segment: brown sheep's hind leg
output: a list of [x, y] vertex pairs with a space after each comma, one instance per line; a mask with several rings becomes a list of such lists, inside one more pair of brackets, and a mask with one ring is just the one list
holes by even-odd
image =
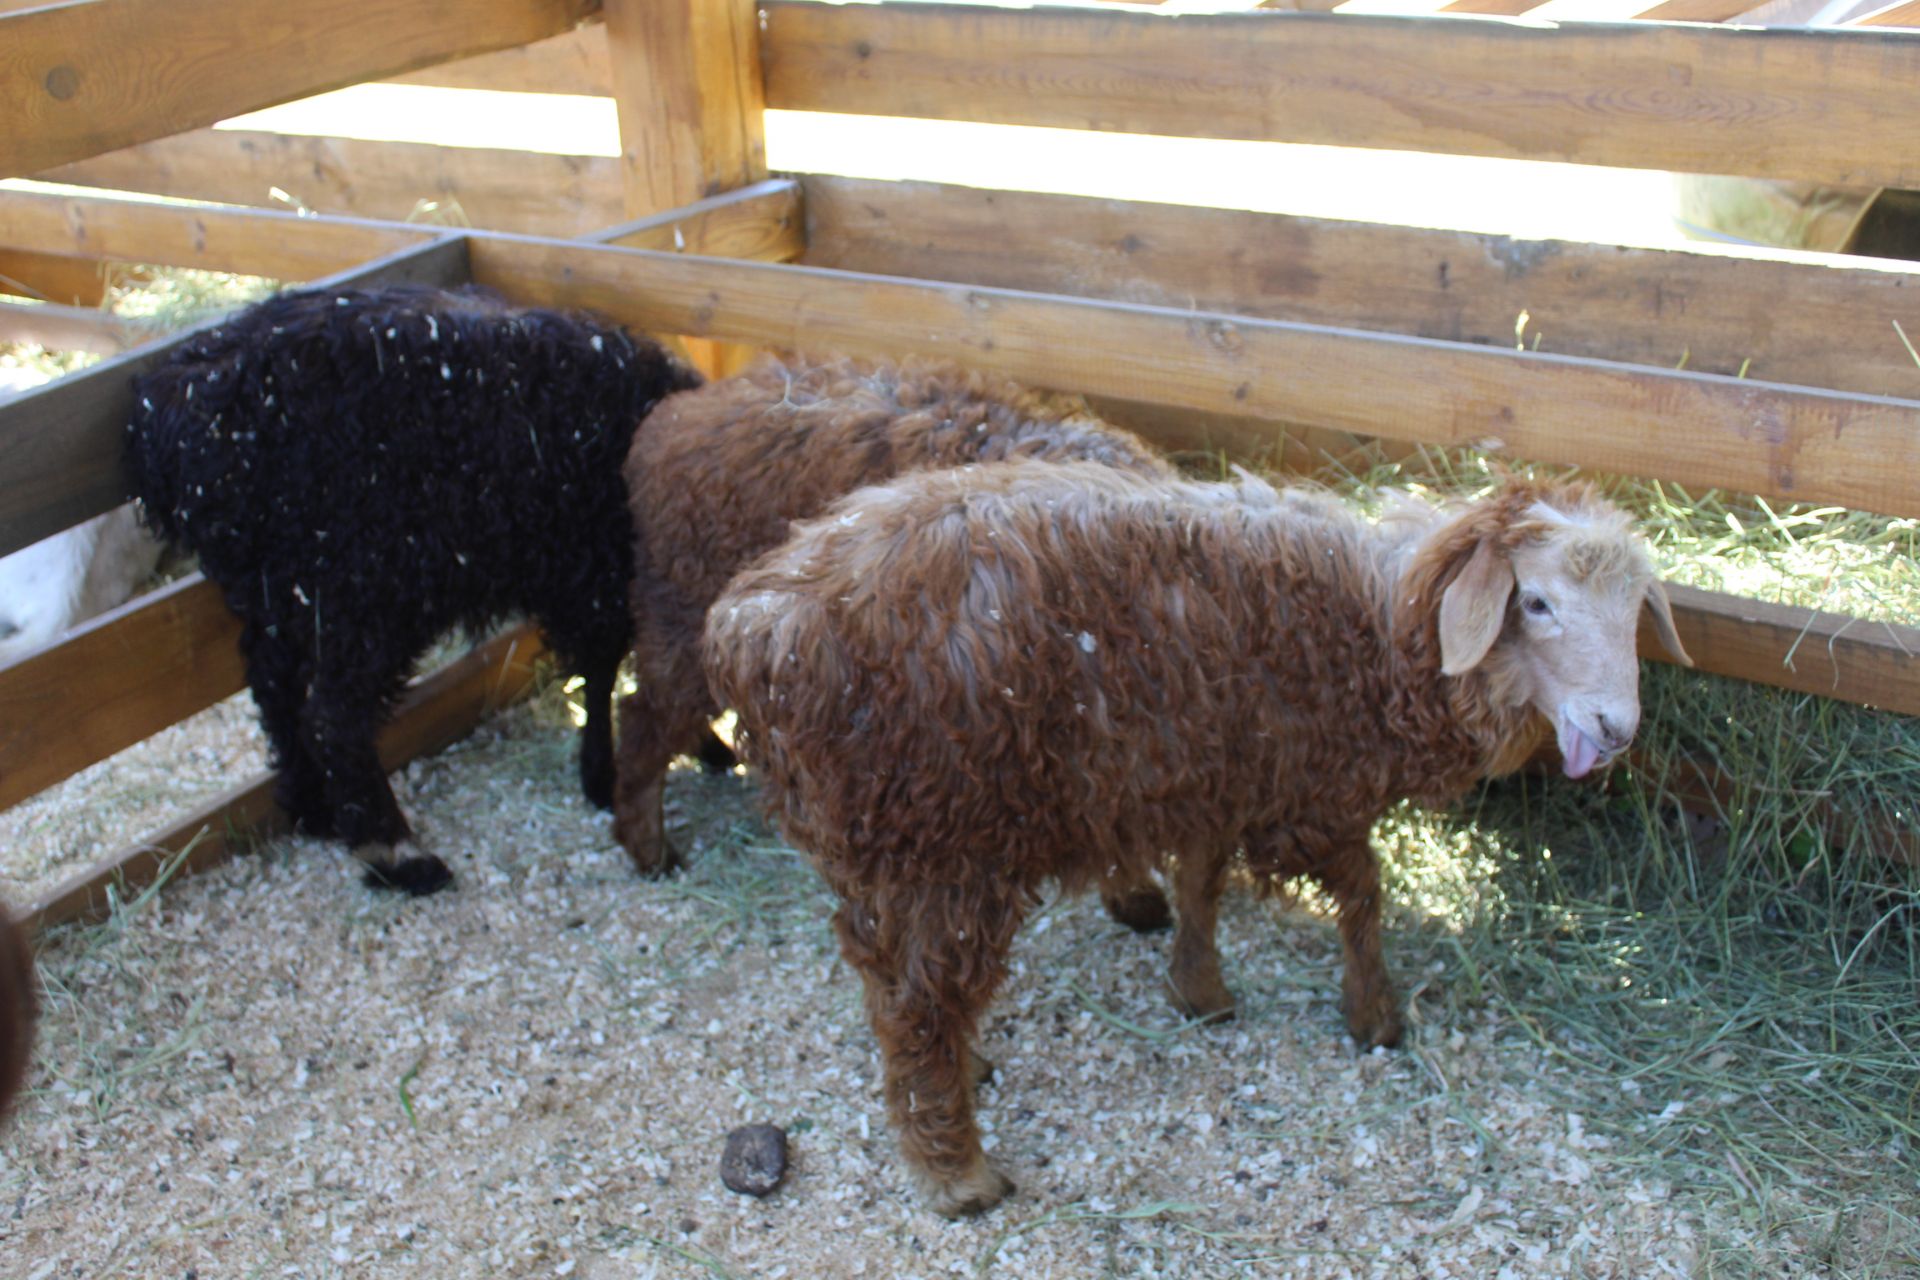
[[[1005, 956], [1018, 920], [982, 902], [902, 901], [889, 913], [848, 902], [835, 917], [844, 955], [865, 979], [869, 1014], [883, 1053], [888, 1106], [912, 1175], [931, 1208], [949, 1219], [985, 1212], [1014, 1190], [1013, 1182], [986, 1160], [973, 1110], [973, 1091], [988, 1063], [971, 1047], [974, 1029], [1004, 972]], [[911, 951], [917, 961], [903, 973], [896, 958]]]
[[1173, 879], [1178, 914], [1170, 976], [1175, 1006], [1189, 1018], [1213, 1021], [1227, 1021], [1235, 1016], [1235, 1000], [1223, 981], [1215, 938], [1218, 904], [1228, 868], [1228, 853], [1225, 849], [1206, 853], [1181, 854], [1176, 864]]
[[1343, 874], [1323, 874], [1318, 877], [1337, 901], [1345, 956], [1343, 1007], [1349, 1032], [1362, 1048], [1398, 1045], [1403, 1029], [1398, 998], [1384, 961], [1380, 914], [1382, 892], [1378, 862], [1370, 845], [1363, 840], [1357, 848], [1347, 848], [1335, 862]]

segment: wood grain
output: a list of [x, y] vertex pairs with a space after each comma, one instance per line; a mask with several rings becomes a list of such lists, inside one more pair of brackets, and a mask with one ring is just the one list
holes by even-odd
[[235, 272], [286, 281], [311, 280], [434, 240], [437, 229], [334, 218], [301, 219], [296, 214], [0, 190], [0, 244], [29, 246], [39, 251], [74, 254], [107, 260]]
[[105, 263], [95, 258], [43, 252], [35, 249], [0, 248], [0, 293], [74, 306], [95, 307], [105, 299], [107, 286]]
[[123, 318], [107, 310], [50, 303], [34, 305], [0, 303], [0, 342], [33, 343], [50, 350], [86, 352], [96, 354], [116, 354], [160, 336], [165, 330], [149, 322]]
[[490, 236], [472, 242], [474, 278], [532, 302], [586, 305], [645, 329], [878, 355], [939, 354], [1038, 384], [1129, 399], [1432, 444], [1479, 445], [1526, 458], [1900, 515], [1920, 514], [1920, 401], [1861, 396], [1570, 357], [1211, 313], [755, 263], [739, 263]]
[[[1764, 602], [1672, 584], [1668, 587], [1681, 640], [1700, 669], [1912, 716], [1920, 714], [1920, 627], [1865, 621], [1850, 616]], [[1648, 621], [1643, 621], [1640, 643], [1642, 656], [1668, 661]]]
[[1876, 9], [1862, 16], [1849, 20], [1848, 25], [1855, 27], [1884, 27], [1907, 28], [1920, 27], [1920, 0], [1898, 0], [1898, 2]]
[[420, 0], [382, 7], [375, 21], [363, 0], [93, 0], [0, 16], [0, 134], [0, 177], [27, 174], [323, 91], [564, 33], [594, 9], [594, 0]]
[[[0, 405], [0, 455], [8, 461], [0, 489], [0, 556], [101, 513], [126, 499], [128, 490], [121, 463], [121, 440], [131, 403], [130, 380], [165, 358], [199, 329], [219, 322], [217, 318], [164, 342], [154, 343], [30, 391]], [[448, 285], [466, 281], [466, 242], [451, 238], [423, 243], [316, 283], [335, 285], [416, 282]]]
[[1636, 15], [1637, 20], [1650, 21], [1714, 23], [1726, 22], [1737, 17], [1752, 6], [1752, 0], [1664, 0]]
[[[235, 130], [199, 130], [98, 156], [35, 175], [48, 181], [295, 211], [300, 210], [397, 222], [411, 220], [430, 201], [441, 206], [426, 219], [543, 235], [569, 236], [608, 225], [624, 214], [618, 162], [609, 157], [429, 145]], [[275, 187], [291, 199], [274, 196]]]
[[437, 87], [610, 97], [614, 94], [605, 28], [596, 22], [567, 33], [516, 48], [446, 63], [393, 78], [391, 82]]
[[[97, 919], [104, 914], [113, 895], [124, 901], [152, 883], [171, 865], [174, 878], [190, 875], [226, 860], [259, 839], [287, 830], [289, 821], [273, 801], [274, 775], [261, 773], [53, 890], [23, 911], [19, 918], [36, 932], [60, 924]], [[466, 735], [482, 718], [519, 697], [530, 685], [536, 663], [545, 651], [536, 632], [523, 626], [499, 636], [414, 684], [380, 738], [380, 754], [388, 770], [442, 749]]]
[[811, 175], [805, 178], [809, 265], [1241, 314], [1495, 346], [1514, 345], [1518, 316], [1527, 313], [1526, 340], [1550, 352], [1726, 374], [1848, 391], [1920, 398], [1920, 371], [1893, 328], [1895, 320], [1920, 333], [1920, 267], [1829, 258], [1771, 262], [1704, 252], [1650, 250], [1149, 203]]
[[196, 574], [91, 620], [62, 641], [0, 669], [0, 809], [4, 809], [244, 688], [244, 669], [236, 647], [240, 628], [217, 589]]
[[628, 216], [643, 217], [766, 179], [757, 15], [752, 0], [605, 0], [604, 19], [621, 135]]
[[1900, 144], [1886, 122], [1920, 117], [1920, 43], [1894, 32], [1737, 29], [1637, 22], [1548, 26], [1506, 21], [1280, 13], [1160, 15], [1102, 9], [1005, 9], [935, 4], [835, 5], [769, 0], [763, 53], [768, 107], [1219, 138], [1331, 144], [1861, 184], [1920, 186], [1920, 148]]
[[611, 246], [767, 261], [796, 261], [806, 250], [802, 187], [794, 179], [770, 179], [676, 209], [634, 220], [579, 237], [586, 242]]

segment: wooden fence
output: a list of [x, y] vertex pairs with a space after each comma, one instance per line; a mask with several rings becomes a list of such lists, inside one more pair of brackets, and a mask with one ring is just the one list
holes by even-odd
[[[637, 327], [699, 339], [892, 355], [932, 353], [1097, 398], [1104, 409], [1168, 444], [1272, 457], [1301, 432], [1486, 448], [1531, 459], [1908, 516], [1920, 515], [1920, 369], [1898, 335], [1920, 333], [1920, 283], [1907, 263], [1633, 249], [1191, 207], [766, 172], [760, 118], [767, 107], [1434, 151], [1878, 185], [1920, 185], [1920, 34], [1894, 30], [1369, 17], [1281, 10], [1168, 16], [1145, 10], [682, 0], [440, 0], [366, 22], [358, 0], [279, 6], [260, 0], [91, 0], [28, 10], [0, 1], [0, 111], [27, 126], [0, 134], [0, 172], [226, 202], [197, 206], [112, 196], [0, 190], [0, 289], [52, 300], [58, 309], [0, 307], [0, 335], [33, 330], [112, 350], [144, 337], [95, 308], [104, 262], [203, 267], [302, 281], [478, 280], [525, 302], [589, 306]], [[232, 618], [197, 578], [153, 594], [0, 671], [0, 807], [17, 801], [241, 688]], [[206, 130], [213, 121], [327, 88], [405, 73], [413, 82], [614, 95], [622, 127], [622, 157], [550, 156]], [[0, 406], [0, 555], [111, 507], [126, 495], [117, 455], [131, 376], [181, 339], [172, 334]], [[1674, 601], [1682, 636], [1703, 670], [1920, 715], [1920, 630], [1682, 589]], [[385, 744], [394, 761], [452, 738], [524, 683], [538, 642], [522, 631], [422, 683]], [[220, 856], [227, 833], [277, 821], [258, 778], [30, 908], [39, 924], [94, 910], [113, 875], [135, 883], [204, 830], [195, 859]], [[480, 227], [452, 229], [397, 222], [417, 197], [454, 197]], [[1524, 310], [1553, 333], [1553, 353], [1514, 349], [1513, 319]], [[1660, 15], [1727, 19], [1710, 0], [1667, 0]], [[1448, 13], [1524, 11], [1526, 0], [1455, 0]], [[315, 216], [261, 209], [272, 186], [294, 194]]]

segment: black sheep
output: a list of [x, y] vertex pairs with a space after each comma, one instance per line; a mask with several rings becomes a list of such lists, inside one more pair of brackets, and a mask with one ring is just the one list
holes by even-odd
[[290, 292], [257, 305], [189, 342], [164, 365], [135, 382], [127, 461], [146, 521], [161, 537], [192, 550], [240, 619], [249, 679], [280, 776], [277, 800], [307, 831], [343, 839], [370, 868], [369, 882], [428, 894], [450, 881], [446, 865], [429, 853], [401, 859], [394, 848], [411, 833], [377, 758], [374, 738], [421, 653], [451, 627], [481, 628], [517, 612], [535, 619], [559, 655], [585, 678], [587, 712], [579, 767], [586, 796], [604, 808], [612, 799], [611, 690], [632, 630], [625, 595], [632, 572], [632, 541], [621, 469], [636, 425], [663, 395], [699, 384], [698, 376], [657, 344], [585, 315], [514, 307], [486, 291], [407, 288]]

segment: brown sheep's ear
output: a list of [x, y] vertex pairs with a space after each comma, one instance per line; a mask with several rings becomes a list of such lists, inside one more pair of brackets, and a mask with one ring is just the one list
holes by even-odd
[[1488, 539], [1482, 539], [1464, 568], [1444, 590], [1440, 604], [1438, 625], [1443, 675], [1459, 676], [1477, 667], [1495, 643], [1504, 624], [1506, 604], [1515, 583], [1507, 558]]
[[1666, 651], [1681, 665], [1689, 668], [1694, 666], [1694, 662], [1685, 650], [1679, 637], [1672, 613], [1669, 598], [1663, 584], [1656, 578], [1651, 581], [1645, 599], [1645, 604], [1651, 612], [1654, 620], [1656, 633]]

